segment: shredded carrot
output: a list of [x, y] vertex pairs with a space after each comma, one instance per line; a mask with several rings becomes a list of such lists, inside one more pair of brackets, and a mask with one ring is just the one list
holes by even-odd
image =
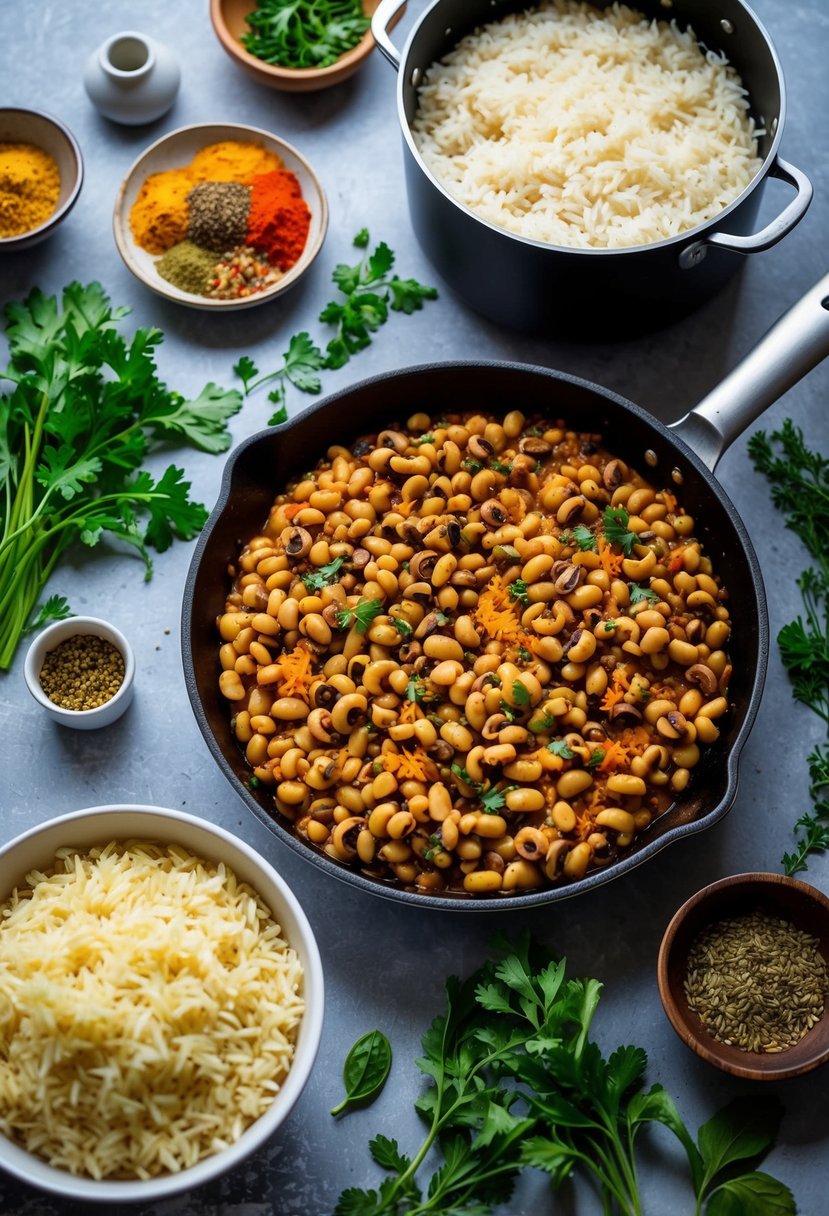
[[666, 507], [669, 514], [675, 514], [677, 507], [677, 497], [668, 490], [663, 490], [661, 494], [662, 500]]
[[608, 576], [612, 577], [620, 572], [622, 567], [623, 555], [614, 553], [610, 545], [603, 538], [599, 538], [598, 553], [603, 569]]
[[479, 596], [474, 616], [475, 622], [492, 640], [507, 641], [517, 641], [523, 633], [515, 608], [515, 602], [510, 598], [509, 590], [500, 575], [495, 575], [484, 590]]
[[628, 749], [620, 742], [615, 740], [608, 743], [603, 749], [605, 754], [603, 759], [598, 767], [600, 771], [609, 771], [618, 769], [626, 766], [628, 758]]
[[300, 644], [292, 651], [282, 655], [278, 663], [280, 672], [279, 685], [280, 695], [285, 697], [292, 696], [297, 696], [307, 701], [310, 699], [310, 686], [317, 674], [312, 670], [312, 655], [304, 645]]
[[410, 779], [427, 782], [436, 780], [438, 773], [435, 765], [421, 748], [416, 748], [410, 752], [384, 752], [381, 757], [381, 761], [385, 770], [392, 773], [400, 780]]
[[624, 694], [623, 689], [616, 687], [609, 687], [605, 693], [600, 703], [600, 708], [606, 712], [608, 711], [623, 698]]
[[416, 721], [418, 709], [415, 701], [407, 700], [400, 709], [398, 719], [399, 723], [412, 723]]
[[283, 505], [282, 512], [287, 519], [292, 519], [308, 504], [295, 502]]
[[631, 756], [640, 754], [649, 746], [652, 741], [651, 736], [646, 728], [642, 726], [637, 726], [624, 729], [620, 737], [620, 742]]
[[669, 563], [668, 569], [671, 574], [675, 574], [683, 568], [684, 562], [684, 547], [675, 551]]

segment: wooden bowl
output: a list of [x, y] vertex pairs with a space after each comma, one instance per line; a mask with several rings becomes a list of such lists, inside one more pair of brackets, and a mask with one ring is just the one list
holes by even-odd
[[[255, 8], [255, 0], [210, 0], [210, 14], [214, 30], [225, 51], [246, 73], [259, 83], [278, 90], [290, 92], [308, 92], [321, 90], [342, 83], [361, 68], [376, 44], [369, 28], [359, 43], [327, 68], [291, 69], [269, 64], [249, 53], [239, 40], [248, 30], [246, 18]], [[371, 17], [378, 6], [380, 0], [363, 0], [363, 9], [367, 17]], [[398, 20], [405, 10], [404, 5], [389, 28]]]
[[[262, 129], [240, 124], [193, 124], [168, 133], [155, 142], [135, 161], [121, 185], [115, 204], [113, 216], [113, 233], [118, 250], [128, 269], [151, 290], [171, 301], [207, 311], [234, 311], [260, 305], [288, 291], [309, 268], [321, 249], [328, 226], [328, 205], [321, 183], [309, 164], [294, 147]], [[297, 262], [274, 284], [250, 296], [231, 300], [213, 299], [183, 291], [162, 277], [156, 268], [157, 257], [134, 242], [129, 220], [131, 209], [145, 180], [152, 174], [187, 165], [203, 147], [226, 140], [244, 143], [258, 143], [279, 156], [285, 168], [295, 174], [311, 214], [311, 223], [305, 247]]]
[[74, 207], [80, 192], [83, 180], [83, 162], [80, 148], [75, 138], [66, 126], [56, 118], [36, 110], [9, 107], [0, 109], [0, 143], [26, 143], [40, 148], [55, 159], [60, 175], [60, 188], [56, 207], [52, 214], [38, 227], [15, 236], [0, 238], [0, 252], [17, 252], [30, 247], [52, 235]]
[[780, 916], [818, 940], [820, 953], [829, 967], [829, 898], [820, 891], [799, 880], [772, 873], [748, 873], [721, 879], [696, 893], [674, 915], [663, 936], [657, 963], [659, 992], [666, 1013], [678, 1035], [700, 1057], [731, 1075], [752, 1080], [781, 1081], [810, 1071], [829, 1060], [829, 1000], [825, 1005], [822, 1018], [792, 1047], [777, 1053], [750, 1052], [720, 1042], [709, 1034], [697, 1014], [689, 1008], [684, 988], [684, 980], [689, 952], [698, 934], [713, 923], [732, 916], [746, 915], [758, 911]]

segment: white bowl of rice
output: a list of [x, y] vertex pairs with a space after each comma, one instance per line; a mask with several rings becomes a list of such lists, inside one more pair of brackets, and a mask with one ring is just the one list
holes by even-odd
[[145, 1204], [196, 1187], [237, 1166], [272, 1136], [292, 1110], [310, 1074], [320, 1042], [323, 1016], [323, 975], [314, 934], [295, 896], [271, 865], [229, 832], [182, 812], [149, 806], [100, 806], [63, 815], [28, 831], [0, 849], [0, 1166], [25, 1182], [73, 1200]]

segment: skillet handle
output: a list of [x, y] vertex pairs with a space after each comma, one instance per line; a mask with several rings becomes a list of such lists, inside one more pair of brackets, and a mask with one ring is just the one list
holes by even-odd
[[669, 427], [682, 438], [712, 471], [723, 453], [736, 438], [787, 390], [829, 355], [829, 274], [827, 274], [772, 326], [751, 352], [694, 409]]
[[781, 240], [802, 218], [809, 206], [813, 195], [813, 188], [809, 179], [802, 171], [776, 156], [769, 170], [769, 175], [784, 181], [796, 189], [796, 196], [778, 216], [759, 232], [749, 236], [740, 236], [719, 232], [685, 247], [679, 255], [679, 264], [684, 269], [690, 269], [705, 259], [710, 246], [746, 255], [766, 250]]
[[405, 0], [381, 0], [371, 19], [371, 32], [376, 44], [384, 56], [396, 71], [399, 70], [401, 59], [400, 54], [389, 37], [389, 31], [397, 22], [404, 13], [406, 5]]

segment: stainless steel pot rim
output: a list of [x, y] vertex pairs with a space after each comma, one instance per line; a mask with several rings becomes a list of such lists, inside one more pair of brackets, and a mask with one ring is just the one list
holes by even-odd
[[760, 20], [743, 0], [736, 0], [762, 36], [776, 73], [780, 94], [780, 108], [770, 146], [755, 176], [731, 203], [701, 224], [665, 239], [641, 245], [606, 248], [562, 246], [529, 238], [502, 227], [479, 215], [453, 195], [432, 173], [423, 159], [413, 137], [404, 106], [404, 88], [408, 71], [407, 60], [414, 40], [429, 14], [442, 0], [435, 1], [423, 12], [412, 29], [400, 54], [397, 95], [398, 118], [403, 136], [421, 172], [443, 197], [460, 211], [497, 237], [513, 240], [530, 248], [598, 258], [624, 255], [629, 258], [672, 247], [680, 248], [697, 240], [712, 226], [727, 218], [766, 180], [777, 157], [786, 115], [786, 87], [781, 64], [769, 34]]
[[[758, 713], [769, 653], [768, 613], [764, 588], [755, 551], [741, 517], [720, 484], [690, 447], [647, 411], [613, 391], [582, 378], [542, 366], [505, 360], [459, 360], [414, 365], [371, 376], [333, 393], [285, 423], [256, 433], [243, 440], [228, 457], [217, 502], [195, 545], [184, 591], [181, 637], [185, 681], [197, 721], [208, 748], [228, 781], [255, 816], [297, 854], [325, 873], [369, 893], [415, 907], [441, 911], [476, 912], [492, 910], [511, 911], [536, 907], [572, 898], [630, 872], [670, 844], [712, 826], [729, 812], [736, 798], [740, 756]], [[366, 876], [326, 857], [298, 839], [258, 802], [229, 765], [209, 725], [201, 701], [191, 648], [195, 580], [203, 553], [218, 522], [229, 502], [236, 465], [244, 454], [256, 444], [290, 432], [298, 424], [374, 384], [474, 368], [536, 375], [577, 386], [607, 400], [609, 404], [634, 415], [657, 432], [709, 485], [711, 494], [723, 505], [745, 553], [755, 601], [758, 637], [756, 666], [742, 722], [729, 752], [719, 760], [725, 765], [726, 785], [720, 801], [700, 818], [672, 827], [657, 839], [644, 843], [636, 852], [569, 885], [543, 889], [514, 896], [474, 897], [418, 894]]]

